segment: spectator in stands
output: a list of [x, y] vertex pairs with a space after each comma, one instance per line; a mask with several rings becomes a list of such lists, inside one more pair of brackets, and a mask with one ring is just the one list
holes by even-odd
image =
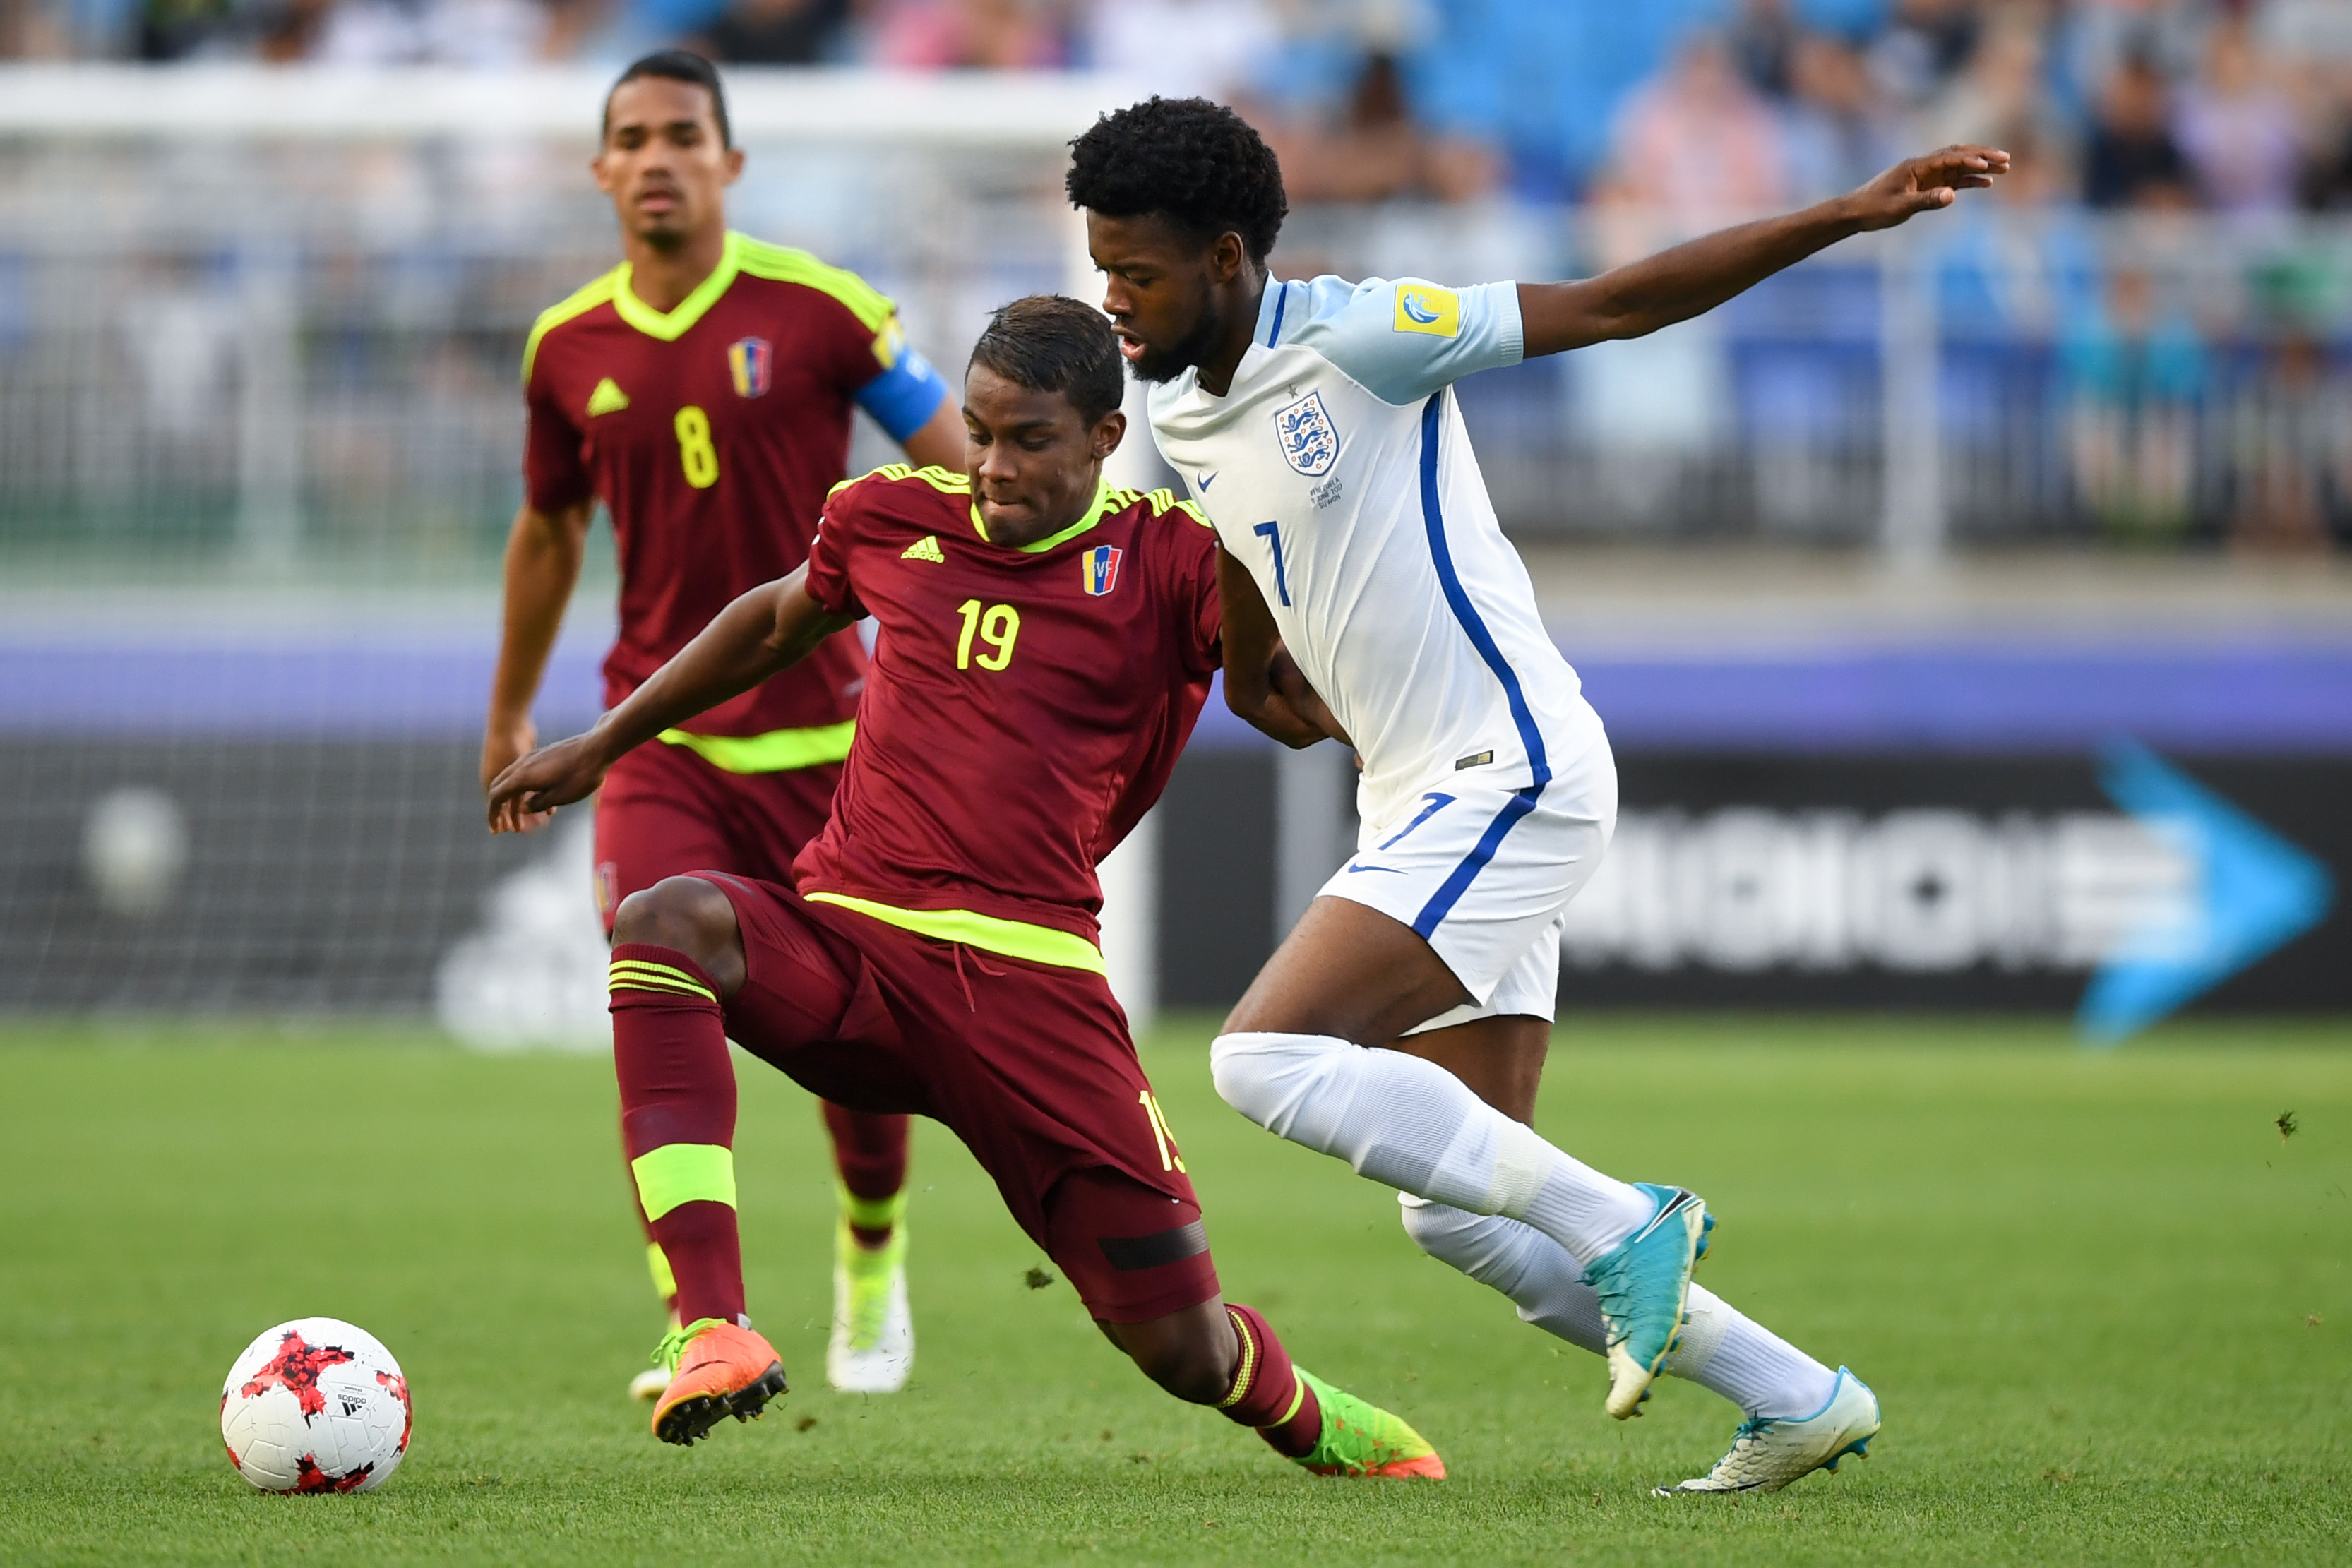
[[1720, 36], [1702, 30], [1689, 36], [1664, 73], [1629, 99], [1618, 123], [1613, 161], [1628, 200], [1670, 214], [1676, 227], [1693, 233], [1719, 225], [1727, 215], [1784, 208], [1789, 203], [1789, 161], [1779, 121], [1769, 106], [1741, 78]]
[[739, 0], [704, 30], [694, 47], [709, 57], [726, 63], [809, 67], [832, 57], [838, 47], [851, 11], [850, 0]]
[[2225, 422], [2231, 485], [2227, 528], [2233, 547], [2267, 553], [2316, 551], [2352, 528], [2352, 387], [2331, 360], [2325, 341], [2333, 271], [2324, 256], [2287, 256], [2268, 264], [2252, 280], [2258, 307], [2270, 338], [2256, 371], [2234, 392]]
[[2182, 91], [2172, 131], [2205, 204], [2226, 212], [2277, 212], [2292, 206], [2302, 162], [2294, 110], [2255, 52], [2242, 18], [2230, 17], [2216, 24], [2208, 40], [2202, 71], [2198, 80]]
[[1794, 90], [1795, 56], [1807, 36], [1791, 14], [1788, 0], [1739, 0], [1734, 19], [1725, 32], [1727, 46], [1742, 76], [1758, 93], [1769, 99], [1786, 99]]
[[1800, 204], [1818, 201], [1853, 189], [1892, 164], [1906, 151], [1894, 120], [1878, 99], [1860, 53], [1845, 41], [1825, 35], [1801, 36], [1790, 54], [1790, 78], [1794, 96], [1782, 113], [1790, 199]]
[[1869, 66], [1881, 91], [1897, 103], [1911, 107], [1929, 101], [1958, 73], [1975, 51], [1979, 24], [1979, 6], [1971, 0], [1896, 0], [1893, 22], [1874, 38], [1869, 52]]
[[1381, 49], [1364, 54], [1352, 86], [1336, 116], [1273, 127], [1266, 135], [1283, 163], [1286, 189], [1294, 202], [1370, 203], [1405, 197], [1459, 202], [1486, 193], [1499, 183], [1499, 164], [1486, 148], [1474, 141], [1432, 133], [1414, 120], [1395, 57]]
[[2126, 56], [2105, 87], [2088, 138], [2084, 168], [2084, 198], [2096, 208], [2185, 205], [2191, 200], [2189, 168], [2171, 131], [2167, 87], [2151, 61], [2144, 53]]
[[1034, 0], [890, 0], [882, 6], [874, 33], [874, 62], [888, 68], [922, 70], [966, 68], [1033, 69], [1057, 68], [1066, 61], [1066, 45], [1046, 6]]
[[1282, 46], [1282, 30], [1266, 0], [1097, 0], [1084, 36], [1087, 61], [1097, 68], [1119, 74], [1149, 91], [1171, 98], [1199, 96], [1227, 102], [1246, 93], [1259, 67]]
[[2138, 265], [2122, 264], [2110, 271], [2104, 305], [2069, 315], [2060, 342], [2061, 385], [2076, 497], [2104, 528], [2120, 538], [2150, 539], [2177, 538], [2190, 523], [2196, 476], [2197, 419], [2209, 372], [2203, 343], [2185, 314], [2158, 308], [2153, 278]]
[[2044, 118], [2043, 44], [2039, 18], [2028, 12], [2008, 11], [1997, 14], [1977, 31], [1975, 44], [1965, 64], [1919, 111], [1916, 138], [1925, 146], [1967, 143], [2007, 146], [1999, 136], [2034, 125]]

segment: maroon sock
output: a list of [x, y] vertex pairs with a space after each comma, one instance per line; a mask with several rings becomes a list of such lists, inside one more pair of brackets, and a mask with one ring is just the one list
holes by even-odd
[[[738, 1095], [715, 984], [686, 954], [650, 944], [623, 944], [613, 948], [614, 976], [611, 1007], [625, 1155], [633, 1161], [667, 1145], [732, 1145]], [[729, 1201], [684, 1201], [650, 1218], [648, 1228], [667, 1257], [677, 1284], [676, 1309], [683, 1323], [708, 1317], [734, 1321], [744, 1312], [737, 1211]]]
[[[821, 1113], [831, 1137], [836, 1171], [844, 1186], [854, 1198], [872, 1203], [897, 1198], [905, 1186], [908, 1165], [910, 1119], [908, 1115], [857, 1112], [821, 1100]], [[852, 1222], [852, 1234], [862, 1247], [878, 1249], [889, 1240], [894, 1227], [887, 1222], [877, 1227]]]
[[1321, 1436], [1321, 1411], [1313, 1389], [1308, 1386], [1263, 1315], [1247, 1305], [1227, 1303], [1226, 1311], [1240, 1343], [1241, 1353], [1233, 1386], [1218, 1406], [1228, 1418], [1255, 1429], [1277, 1452], [1295, 1459], [1313, 1452]]

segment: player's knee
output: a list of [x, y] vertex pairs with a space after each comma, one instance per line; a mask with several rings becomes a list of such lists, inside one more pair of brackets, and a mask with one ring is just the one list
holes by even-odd
[[1276, 1037], [1246, 1033], [1222, 1034], [1213, 1041], [1211, 1061], [1213, 1083], [1218, 1094], [1228, 1105], [1262, 1126], [1266, 1125], [1272, 1114], [1275, 1051], [1269, 1047]]
[[688, 956], [714, 978], [722, 978], [742, 967], [740, 939], [732, 906], [725, 894], [706, 880], [691, 876], [672, 876], [630, 895], [618, 906], [613, 937], [616, 944], [640, 944], [667, 947]]
[[1233, 1379], [1233, 1346], [1229, 1334], [1223, 1340], [1207, 1331], [1170, 1337], [1148, 1346], [1130, 1348], [1129, 1353], [1143, 1374], [1173, 1396], [1189, 1403], [1213, 1406], [1226, 1396]]
[[[1233, 1032], [1218, 1036], [1212, 1048], [1212, 1077], [1216, 1091], [1228, 1105], [1258, 1124], [1286, 1137], [1299, 1137], [1297, 1124], [1320, 1089], [1331, 1086], [1334, 1072], [1346, 1065], [1357, 1049], [1329, 1037], [1275, 1033]], [[1321, 1118], [1307, 1113], [1307, 1122], [1319, 1124]]]

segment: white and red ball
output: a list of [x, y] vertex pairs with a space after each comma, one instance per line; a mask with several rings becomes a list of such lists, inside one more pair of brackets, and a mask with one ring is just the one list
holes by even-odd
[[350, 1323], [329, 1318], [309, 1318], [278, 1325], [259, 1335], [235, 1363], [223, 1387], [220, 1427], [231, 1461], [249, 1484], [269, 1492], [350, 1492], [379, 1487], [398, 1467], [406, 1453], [412, 1424], [411, 1396], [399, 1365], [381, 1342]]

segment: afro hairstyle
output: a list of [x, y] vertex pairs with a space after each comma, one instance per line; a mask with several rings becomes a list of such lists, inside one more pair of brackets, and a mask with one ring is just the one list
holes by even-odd
[[1116, 219], [1158, 214], [1185, 232], [1206, 240], [1229, 230], [1239, 235], [1252, 261], [1262, 264], [1272, 249], [1288, 209], [1277, 158], [1255, 129], [1229, 108], [1201, 98], [1154, 98], [1104, 116], [1071, 143], [1073, 155], [1066, 186], [1073, 204]]

